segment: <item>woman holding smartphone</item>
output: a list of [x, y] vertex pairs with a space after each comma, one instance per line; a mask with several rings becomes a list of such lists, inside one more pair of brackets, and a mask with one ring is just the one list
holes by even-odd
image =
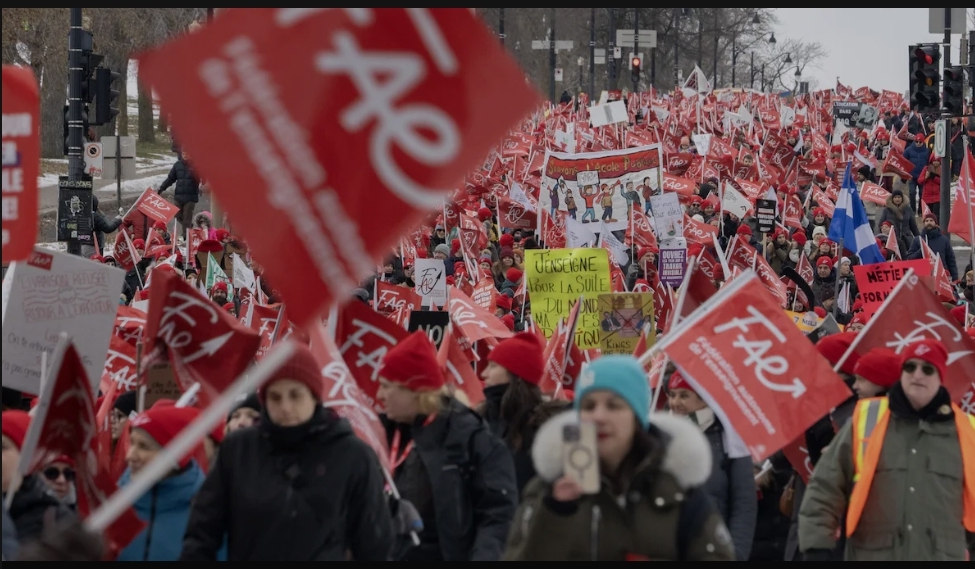
[[[537, 435], [531, 452], [538, 475], [528, 486], [511, 528], [505, 560], [621, 561], [626, 560], [734, 560], [734, 548], [727, 527], [701, 487], [711, 470], [711, 452], [703, 435], [687, 419], [663, 415], [649, 415], [650, 393], [644, 370], [633, 356], [604, 356], [583, 368], [578, 379], [574, 408], [543, 424]], [[589, 453], [597, 458], [590, 467], [581, 459]], [[599, 479], [595, 488], [586, 488], [594, 477]], [[586, 430], [593, 434], [594, 442], [587, 442]]]

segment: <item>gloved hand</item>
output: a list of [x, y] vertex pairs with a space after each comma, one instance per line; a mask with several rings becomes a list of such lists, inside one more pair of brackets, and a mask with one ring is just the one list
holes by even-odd
[[634, 263], [628, 267], [627, 272], [627, 277], [635, 277], [639, 274], [640, 268], [638, 264]]

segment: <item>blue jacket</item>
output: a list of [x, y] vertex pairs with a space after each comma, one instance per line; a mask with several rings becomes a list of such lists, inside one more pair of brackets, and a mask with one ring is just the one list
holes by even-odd
[[[191, 509], [192, 500], [203, 483], [206, 476], [194, 460], [187, 469], [180, 474], [163, 479], [134, 503], [135, 514], [148, 525], [135, 538], [118, 556], [117, 561], [175, 561], [179, 559]], [[130, 469], [126, 469], [119, 482], [119, 486], [125, 486], [130, 481], [131, 475]]]
[[907, 159], [915, 166], [910, 174], [912, 178], [916, 181], [921, 172], [928, 162], [930, 155], [930, 151], [926, 145], [919, 147], [915, 144], [911, 143], [906, 148], [903, 155]]

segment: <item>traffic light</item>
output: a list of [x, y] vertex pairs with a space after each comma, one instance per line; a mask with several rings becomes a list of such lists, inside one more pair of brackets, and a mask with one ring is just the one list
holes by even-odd
[[106, 68], [98, 68], [95, 72], [94, 85], [95, 107], [95, 119], [93, 124], [100, 125], [109, 124], [119, 112], [117, 107], [119, 95], [119, 91], [112, 89], [112, 84], [120, 78], [120, 74], [112, 71]]
[[943, 86], [944, 91], [943, 96], [944, 107], [947, 113], [953, 116], [960, 116], [964, 115], [964, 99], [963, 95], [965, 80], [965, 71], [963, 66], [955, 66], [944, 69]]
[[85, 105], [92, 103], [95, 95], [94, 88], [94, 79], [96, 71], [105, 56], [89, 52], [83, 57], [82, 96], [82, 100]]
[[640, 79], [641, 71], [641, 65], [642, 63], [640, 57], [634, 56], [632, 59], [631, 64], [632, 78], [634, 83], [638, 83]]
[[939, 44], [920, 44], [912, 47], [910, 61], [910, 78], [911, 108], [920, 112], [941, 112], [939, 84], [940, 80], [940, 71], [939, 67], [941, 56]]

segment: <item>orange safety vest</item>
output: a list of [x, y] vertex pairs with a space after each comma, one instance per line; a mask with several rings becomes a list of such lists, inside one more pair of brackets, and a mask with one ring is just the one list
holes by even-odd
[[[854, 534], [866, 503], [879, 460], [890, 416], [888, 397], [880, 397], [861, 400], [857, 404], [852, 417], [854, 473], [854, 486], [849, 501], [846, 522], [846, 534], [848, 538]], [[961, 447], [964, 482], [963, 489], [963, 524], [967, 531], [975, 533], [975, 417], [964, 413], [957, 405], [951, 404]]]

